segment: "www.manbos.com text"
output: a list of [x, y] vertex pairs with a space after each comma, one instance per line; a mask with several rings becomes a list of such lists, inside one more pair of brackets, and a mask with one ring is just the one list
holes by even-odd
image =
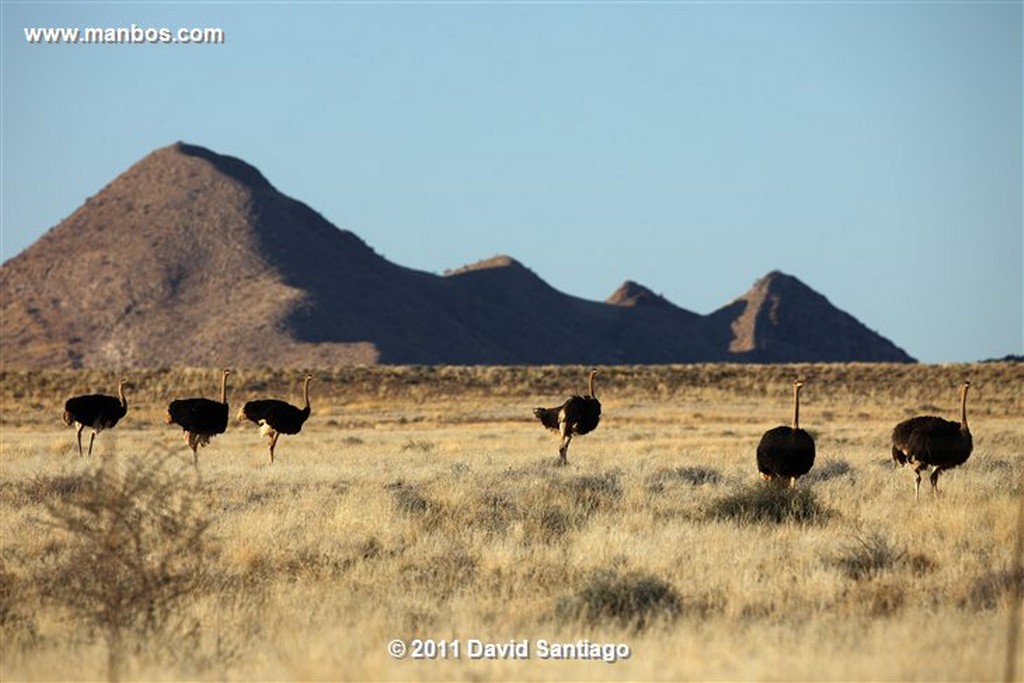
[[163, 27], [145, 27], [133, 23], [128, 26], [108, 27], [27, 27], [23, 29], [26, 42], [39, 45], [99, 45], [116, 44], [135, 45], [158, 44], [179, 44], [196, 45], [223, 44], [226, 39], [225, 31], [218, 27], [185, 27], [174, 29]]

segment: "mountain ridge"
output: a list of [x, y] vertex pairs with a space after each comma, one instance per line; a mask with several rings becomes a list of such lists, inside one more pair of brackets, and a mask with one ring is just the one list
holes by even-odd
[[557, 290], [512, 256], [499, 255], [436, 275], [384, 260], [357, 234], [335, 227], [311, 207], [278, 191], [258, 169], [242, 160], [190, 144], [178, 143], [153, 151], [127, 169], [29, 247], [0, 266], [3, 326], [0, 330], [4, 368], [83, 367], [166, 367], [182, 365], [218, 365], [302, 367], [345, 364], [583, 364], [888, 360], [907, 363], [914, 359], [794, 277], [775, 271], [758, 280], [750, 291], [708, 315], [693, 314], [634, 281], [626, 281], [604, 302], [590, 301]]

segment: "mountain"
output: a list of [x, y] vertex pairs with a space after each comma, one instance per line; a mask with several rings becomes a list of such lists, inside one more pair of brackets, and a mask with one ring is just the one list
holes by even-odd
[[310, 207], [277, 191], [251, 164], [182, 142], [152, 152], [123, 173], [27, 249], [0, 267], [3, 368], [84, 367], [256, 366], [301, 367], [370, 363], [449, 364], [589, 364], [817, 360], [913, 360], [793, 277], [771, 272], [744, 296], [706, 317], [686, 310], [634, 282], [626, 282], [605, 302], [589, 301], [557, 291], [512, 257], [498, 256], [438, 276], [393, 264], [380, 256], [354, 233], [336, 228]]
[[607, 304], [624, 307], [654, 309], [669, 312], [694, 320], [700, 317], [698, 314], [688, 311], [677, 306], [660, 295], [633, 281], [627, 280], [606, 300]]
[[833, 306], [826, 298], [793, 276], [775, 270], [758, 280], [748, 292], [707, 316], [717, 342], [728, 342], [728, 350], [738, 362], [820, 362], [843, 361], [886, 362], [911, 360], [903, 350], [871, 330], [847, 313]]

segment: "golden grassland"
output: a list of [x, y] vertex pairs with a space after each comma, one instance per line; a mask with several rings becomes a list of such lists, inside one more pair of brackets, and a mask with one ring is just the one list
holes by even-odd
[[[64, 399], [77, 393], [114, 393], [119, 374], [95, 371], [3, 373], [0, 454], [0, 680], [157, 679], [410, 680], [1003, 680], [1024, 576], [1013, 560], [1024, 481], [1024, 365], [998, 363], [962, 365], [850, 365], [606, 367], [597, 379], [604, 412], [598, 430], [571, 443], [568, 467], [556, 467], [558, 438], [535, 423], [530, 410], [586, 388], [584, 367], [371, 367], [316, 370], [311, 388], [313, 412], [301, 435], [281, 437], [273, 466], [255, 426], [234, 423], [201, 452], [196, 470], [179, 428], [163, 424], [163, 409], [172, 397], [218, 395], [217, 369], [130, 372], [129, 414], [115, 429], [98, 435], [93, 458], [79, 458], [73, 431], [60, 421]], [[942, 475], [938, 499], [925, 486], [915, 503], [912, 472], [893, 468], [888, 437], [896, 421], [925, 412], [958, 419], [957, 386], [965, 377], [973, 381], [968, 409], [975, 449], [967, 464]], [[802, 376], [801, 424], [817, 438], [817, 462], [795, 491], [777, 491], [758, 478], [753, 455], [761, 433], [792, 418], [790, 380]], [[239, 369], [228, 386], [232, 417], [245, 399], [274, 396], [300, 402], [301, 373]], [[630, 657], [618, 661], [541, 659], [537, 643], [581, 641], [628, 644]], [[137, 532], [125, 545], [142, 548], [129, 553], [75, 524], [98, 499], [104, 515]], [[395, 660], [386, 649], [391, 639], [460, 642], [460, 658]], [[529, 640], [530, 660], [470, 660], [469, 639], [502, 643]], [[97, 481], [135, 489], [118, 503], [99, 495]]]

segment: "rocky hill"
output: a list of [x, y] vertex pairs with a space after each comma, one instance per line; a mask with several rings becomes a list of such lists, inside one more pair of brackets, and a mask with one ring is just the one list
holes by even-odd
[[199, 147], [180, 143], [155, 151], [130, 168], [27, 249], [0, 267], [2, 361], [5, 368], [206, 366], [211, 365], [306, 367], [349, 364], [507, 364], [837, 361], [913, 361], [902, 351], [790, 275], [772, 273], [758, 281], [750, 292], [704, 317], [679, 307], [637, 283], [626, 282], [605, 302], [588, 301], [557, 291], [518, 261], [502, 255], [439, 276], [399, 266], [379, 256], [355, 234], [336, 228], [311, 208], [278, 192], [252, 165]]
[[885, 362], [910, 360], [903, 351], [871, 330], [847, 313], [835, 307], [823, 296], [792, 276], [774, 270], [757, 281], [749, 291], [707, 317], [711, 331], [721, 343], [728, 342], [728, 349], [734, 360], [742, 362], [828, 362], [840, 359], [867, 362]]

